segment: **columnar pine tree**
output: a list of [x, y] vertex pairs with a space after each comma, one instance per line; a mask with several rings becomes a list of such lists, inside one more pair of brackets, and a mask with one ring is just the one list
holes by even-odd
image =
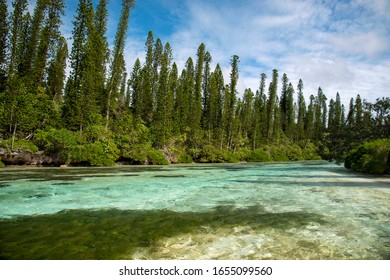
[[336, 98], [334, 112], [333, 131], [335, 133], [339, 134], [343, 128], [342, 113], [343, 115], [342, 108], [341, 99], [339, 94], [337, 91]]
[[[35, 7], [28, 36], [29, 46], [25, 51], [22, 58], [18, 71], [20, 76], [29, 76], [31, 68], [32, 67], [37, 55], [39, 43], [41, 32], [41, 27], [44, 21], [45, 11], [47, 7], [48, 1], [46, 0], [37, 0], [37, 3]], [[48, 30], [45, 31], [48, 32]]]
[[6, 57], [7, 44], [8, 30], [9, 26], [8, 25], [8, 20], [7, 1], [5, 0], [0, 0], [0, 19], [1, 17], [0, 24], [0, 91], [4, 91], [4, 85], [6, 74], [5, 75], [6, 67], [5, 68]]
[[[3, 128], [6, 136], [12, 135], [12, 145], [11, 149], [13, 149], [13, 143], [18, 131], [31, 130], [35, 125], [36, 115], [32, 113], [35, 112], [32, 108], [35, 102], [34, 97], [27, 88], [27, 83], [21, 79], [17, 72], [21, 63], [23, 55], [26, 50], [26, 39], [28, 35], [30, 24], [30, 18], [27, 9], [27, 0], [17, 0], [12, 2], [13, 10], [10, 17], [8, 39], [8, 52], [6, 52], [7, 59], [3, 66], [5, 70], [1, 87], [4, 91], [0, 96], [1, 109], [0, 118], [0, 123]], [[6, 24], [6, 18], [1, 19]], [[31, 120], [28, 118], [34, 115]]]
[[213, 73], [211, 73], [210, 80], [210, 124], [211, 136], [209, 133], [209, 143], [215, 138], [215, 145], [222, 146], [223, 125], [222, 118], [223, 103], [224, 85], [224, 80], [222, 71], [219, 64], [217, 64], [215, 69]]
[[145, 64], [142, 73], [143, 77], [142, 78], [143, 83], [142, 86], [142, 92], [141, 96], [142, 104], [142, 108], [141, 112], [142, 112], [141, 118], [145, 121], [147, 125], [150, 125], [152, 121], [154, 109], [153, 82], [154, 77], [153, 64], [153, 55], [154, 39], [152, 31], [149, 31], [146, 43], [145, 42], [146, 54]]
[[328, 118], [328, 132], [332, 132], [335, 128], [335, 102], [332, 98], [329, 103]]
[[231, 60], [231, 66], [230, 81], [229, 85], [225, 87], [224, 104], [224, 115], [223, 117], [225, 133], [223, 134], [225, 135], [228, 147], [232, 148], [233, 132], [234, 132], [233, 128], [234, 115], [235, 111], [236, 97], [237, 86], [239, 75], [238, 65], [239, 61], [239, 57], [236, 55], [234, 55]]
[[200, 134], [201, 125], [202, 109], [202, 90], [203, 72], [205, 52], [205, 45], [202, 43], [199, 47], [197, 53], [197, 58], [195, 78], [195, 83], [194, 94], [191, 100], [190, 107], [191, 115], [190, 113], [191, 118], [190, 125], [190, 142], [192, 147], [196, 148], [199, 144], [201, 135]]
[[295, 118], [294, 101], [294, 97], [293, 99], [294, 94], [294, 90], [293, 86], [290, 82], [287, 89], [286, 106], [286, 126], [285, 131], [286, 135], [289, 139], [293, 137], [293, 133], [295, 129]]
[[306, 141], [308, 141], [313, 138], [317, 124], [315, 122], [315, 114], [316, 100], [314, 96], [312, 94], [310, 97], [310, 102], [308, 107], [307, 112], [305, 116], [305, 128], [304, 128], [306, 135]]
[[348, 129], [351, 129], [355, 124], [355, 112], [354, 114], [355, 107], [354, 103], [354, 99], [353, 96], [350, 100], [349, 106], [349, 110], [347, 116], [346, 123], [348, 127]]
[[281, 119], [281, 125], [283, 132], [287, 133], [286, 132], [288, 126], [287, 121], [287, 107], [288, 89], [289, 81], [286, 73], [284, 73], [282, 77], [282, 89], [280, 101]]
[[157, 38], [154, 44], [153, 49], [153, 60], [152, 81], [152, 94], [154, 102], [154, 106], [155, 105], [153, 109], [155, 110], [157, 105], [156, 106], [157, 98], [157, 92], [159, 84], [159, 74], [161, 67], [163, 51], [163, 46], [162, 42], [160, 38]]
[[63, 117], [69, 129], [78, 130], [82, 130], [91, 123], [95, 123], [98, 116], [99, 111], [96, 103], [97, 99], [96, 86], [94, 79], [95, 75], [95, 51], [93, 41], [95, 32], [94, 23], [94, 13], [91, 0], [80, 0], [75, 19], [73, 33], [73, 44], [70, 56], [70, 65], [72, 69], [65, 88], [65, 102], [63, 110]]
[[363, 103], [361, 98], [359, 94], [358, 94], [355, 100], [355, 123], [356, 129], [360, 129], [362, 128], [363, 120]]
[[10, 31], [9, 50], [10, 48], [9, 55], [9, 59], [7, 75], [9, 81], [13, 77], [14, 73], [17, 68], [24, 50], [20, 47], [20, 43], [22, 40], [22, 36], [28, 34], [23, 34], [23, 30], [27, 29], [26, 24], [26, 20], [25, 13], [27, 9], [28, 0], [16, 0], [12, 3], [13, 9], [11, 16], [10, 27]]
[[277, 94], [278, 76], [278, 72], [275, 68], [273, 72], [272, 82], [270, 83], [269, 90], [269, 95], [267, 107], [267, 117], [268, 121], [267, 126], [267, 137], [268, 141], [271, 141], [273, 137], [274, 129], [274, 124], [275, 120], [274, 117], [275, 111], [277, 104], [276, 105]]
[[139, 59], [140, 58], [137, 58], [134, 64], [132, 72], [130, 76], [130, 82], [131, 108], [135, 118], [141, 117], [142, 115], [143, 110], [142, 95], [142, 72], [141, 63]]
[[265, 73], [262, 73], [261, 76], [259, 91], [260, 93], [260, 125], [260, 135], [261, 137], [259, 142], [264, 142], [267, 138], [267, 130], [268, 118], [268, 114], [267, 103], [268, 105], [266, 91], [265, 85], [266, 86], [265, 82], [267, 77]]
[[298, 139], [299, 140], [304, 138], [304, 120], [306, 113], [306, 108], [305, 101], [303, 93], [303, 83], [301, 79], [300, 78], [297, 89], [298, 93], [298, 109], [297, 128], [297, 132], [296, 139]]
[[66, 62], [68, 55], [68, 48], [66, 39], [62, 36], [58, 41], [56, 46], [55, 55], [52, 59], [49, 66], [48, 70], [47, 87], [47, 93], [55, 102], [57, 106], [63, 103], [62, 97], [64, 86], [65, 77], [66, 73]]
[[112, 55], [112, 62], [110, 66], [110, 75], [108, 80], [107, 89], [105, 117], [106, 121], [105, 127], [108, 129], [110, 121], [110, 116], [115, 111], [117, 103], [115, 105], [116, 98], [118, 98], [120, 82], [122, 81], [122, 76], [125, 71], [124, 50], [126, 38], [126, 33], [128, 28], [128, 24], [130, 15], [130, 10], [134, 5], [134, 0], [122, 0], [122, 10], [115, 38], [114, 45], [114, 49]]
[[257, 147], [258, 139], [260, 134], [260, 121], [261, 103], [260, 92], [261, 91], [257, 90], [255, 96], [253, 104], [253, 117], [252, 136], [252, 148], [254, 151]]
[[163, 55], [161, 57], [161, 70], [159, 74], [158, 88], [156, 94], [156, 111], [154, 116], [153, 127], [154, 140], [155, 146], [161, 148], [166, 145], [170, 135], [171, 130], [170, 125], [170, 115], [172, 110], [169, 103], [169, 81], [170, 63], [172, 55], [172, 51], [170, 46], [168, 43], [165, 47]]
[[327, 99], [320, 86], [318, 90], [318, 92], [317, 96], [315, 100], [315, 133], [314, 138], [319, 141], [322, 140], [326, 127], [327, 113], [327, 108], [326, 101]]
[[204, 65], [203, 82], [202, 86], [203, 96], [202, 103], [203, 111], [202, 118], [202, 126], [203, 130], [208, 131], [208, 135], [209, 141], [210, 143], [211, 133], [211, 127], [210, 106], [210, 74], [211, 68], [210, 70], [210, 65], [212, 61], [212, 57], [208, 51], [206, 51], [204, 58]]
[[[183, 83], [184, 81], [183, 94], [183, 119], [185, 126], [186, 127], [182, 127], [182, 132], [187, 131], [185, 132], [190, 132], [190, 128], [192, 124], [191, 109], [193, 103], [195, 87], [195, 72], [193, 60], [190, 56], [186, 63], [186, 69], [184, 78]], [[191, 142], [191, 139], [186, 139], [190, 142]]]
[[175, 123], [174, 115], [175, 97], [177, 92], [178, 84], [178, 69], [176, 63], [172, 63], [174, 64], [170, 67], [170, 70], [168, 80], [168, 87], [167, 91], [166, 104], [165, 113], [166, 125], [165, 123], [167, 133], [167, 137], [171, 137], [172, 134], [173, 136], [174, 126], [174, 121]]
[[62, 22], [60, 17], [64, 15], [64, 10], [65, 6], [63, 0], [56, 0], [58, 1], [51, 0], [47, 0], [46, 7], [46, 16], [43, 22], [44, 26], [40, 32], [39, 39], [40, 41], [37, 47], [37, 52], [32, 63], [32, 70], [33, 76], [32, 87], [32, 91], [35, 91], [38, 86], [42, 87], [46, 82], [45, 77], [48, 75], [46, 75], [48, 63], [50, 58], [54, 58], [57, 44], [61, 44], [60, 40], [61, 40], [60, 26]]
[[252, 136], [252, 131], [254, 116], [253, 106], [254, 100], [254, 95], [251, 89], [250, 88], [245, 90], [243, 98], [243, 105], [241, 115], [241, 127], [242, 132], [241, 132], [243, 139], [248, 140], [253, 137]]
[[108, 44], [106, 36], [107, 28], [108, 13], [107, 8], [108, 0], [100, 0], [98, 5], [96, 11], [94, 19], [95, 31], [93, 41], [95, 52], [94, 60], [95, 64], [95, 73], [94, 77], [98, 100], [97, 101], [98, 105], [101, 109], [105, 108], [105, 95], [106, 97], [105, 89], [107, 74], [107, 64], [109, 60], [109, 51]]
[[187, 113], [188, 111], [188, 100], [186, 97], [184, 90], [187, 73], [185, 69], [183, 69], [181, 74], [178, 80], [178, 84], [176, 90], [174, 106], [174, 120], [175, 118], [174, 127], [174, 133], [179, 135], [184, 134], [185, 130]]
[[281, 112], [279, 99], [278, 95], [276, 95], [276, 99], [275, 106], [274, 114], [273, 135], [273, 141], [275, 141], [275, 143], [279, 143], [280, 141], [280, 137], [282, 133], [281, 122]]

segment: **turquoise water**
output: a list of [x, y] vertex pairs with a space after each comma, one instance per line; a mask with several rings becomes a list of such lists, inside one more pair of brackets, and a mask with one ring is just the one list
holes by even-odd
[[0, 258], [7, 259], [390, 259], [390, 178], [366, 176], [354, 173], [334, 164], [323, 162], [299, 162], [295, 163], [261, 164], [204, 164], [161, 166], [138, 166], [103, 168], [69, 168], [5, 169], [0, 171]]

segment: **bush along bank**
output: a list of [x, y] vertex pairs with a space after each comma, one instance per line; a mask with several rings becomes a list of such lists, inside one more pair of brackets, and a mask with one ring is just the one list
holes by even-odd
[[385, 139], [381, 139], [369, 142], [366, 142], [357, 148], [350, 151], [345, 160], [344, 164], [346, 168], [361, 172], [378, 175], [386, 174], [390, 174], [390, 138]]
[[317, 147], [311, 143], [305, 143], [305, 145], [291, 144], [265, 145], [260, 149], [251, 150], [246, 148], [239, 148], [234, 151], [226, 149], [221, 149], [210, 144], [206, 144], [196, 149], [187, 149], [182, 139], [171, 141], [170, 145], [159, 149], [153, 148], [151, 142], [147, 141], [143, 143], [128, 138], [112, 136], [99, 126], [84, 132], [74, 132], [64, 129], [52, 129], [38, 131], [31, 142], [23, 139], [5, 140], [0, 142], [0, 166], [19, 165], [52, 166], [66, 165], [71, 166], [111, 166], [116, 164], [157, 165], [164, 165], [172, 163], [224, 163], [247, 162], [293, 161], [304, 160], [321, 160], [317, 153]]

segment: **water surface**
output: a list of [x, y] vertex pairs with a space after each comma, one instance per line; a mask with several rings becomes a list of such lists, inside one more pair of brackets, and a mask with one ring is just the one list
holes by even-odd
[[390, 259], [390, 177], [373, 177], [354, 173], [334, 164], [323, 162], [299, 162], [295, 163], [261, 164], [203, 164], [164, 166], [137, 166], [106, 168], [69, 168], [5, 169], [0, 171], [0, 258], [7, 259]]

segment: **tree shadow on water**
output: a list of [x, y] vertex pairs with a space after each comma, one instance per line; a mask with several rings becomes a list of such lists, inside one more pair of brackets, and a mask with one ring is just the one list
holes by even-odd
[[260, 206], [254, 206], [240, 209], [227, 205], [215, 207], [212, 211], [198, 212], [179, 212], [164, 210], [119, 210], [115, 209], [97, 210], [69, 210], [50, 215], [44, 215], [28, 217], [20, 217], [8, 220], [0, 220], [0, 259], [112, 259], [131, 258], [133, 253], [138, 249], [144, 247], [152, 248], [161, 239], [188, 233], [204, 233], [206, 227], [211, 230], [223, 227], [248, 226], [256, 230], [268, 227], [282, 229], [301, 227], [313, 222], [322, 224], [326, 222], [321, 215], [301, 212], [268, 213]]

